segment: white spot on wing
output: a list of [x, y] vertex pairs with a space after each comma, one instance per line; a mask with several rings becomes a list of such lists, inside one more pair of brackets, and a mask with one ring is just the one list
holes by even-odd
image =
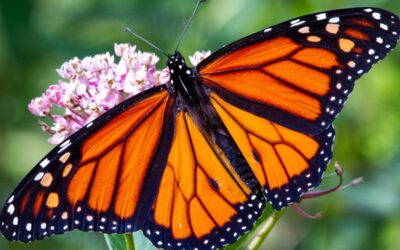
[[298, 22], [291, 25], [291, 27], [299, 26], [300, 25], [305, 23], [304, 19], [303, 21]]
[[18, 218], [19, 217], [14, 217], [13, 221], [13, 225], [17, 226], [19, 221]]
[[369, 55], [371, 55], [375, 54], [375, 50], [373, 49], [369, 49], [368, 51]]
[[44, 168], [51, 162], [47, 159], [49, 158], [45, 158], [40, 164], [41, 167]]
[[70, 145], [70, 140], [69, 139], [65, 141], [61, 144], [60, 143], [60, 147], [64, 147], [68, 145], [69, 143]]
[[34, 178], [35, 181], [37, 181], [41, 180], [44, 175], [44, 173], [43, 172], [39, 172]]
[[316, 15], [317, 20], [323, 20], [327, 18], [326, 13], [321, 13]]
[[382, 23], [380, 23], [380, 27], [384, 30], [388, 30], [388, 26], [386, 24]]
[[15, 209], [14, 205], [12, 204], [10, 204], [7, 210], [7, 212], [11, 215], [14, 213]]
[[329, 21], [331, 23], [337, 23], [341, 20], [340, 19], [339, 17], [332, 17], [334, 18], [330, 18]]
[[381, 14], [377, 12], [373, 12], [375, 13], [372, 13], [373, 18], [379, 20], [381, 19]]
[[7, 202], [8, 204], [13, 202], [14, 198], [14, 195], [12, 195], [8, 200]]
[[296, 19], [294, 20], [293, 20], [289, 23], [294, 24], [300, 22], [300, 19]]

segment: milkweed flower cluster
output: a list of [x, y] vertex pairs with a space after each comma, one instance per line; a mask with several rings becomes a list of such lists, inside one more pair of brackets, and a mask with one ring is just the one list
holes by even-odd
[[[47, 141], [53, 144], [58, 144], [85, 125], [107, 111], [126, 99], [143, 91], [162, 84], [166, 84], [169, 80], [170, 76], [168, 68], [157, 70], [156, 65], [160, 60], [155, 54], [136, 50], [136, 47], [128, 44], [115, 44], [114, 48], [115, 52], [115, 56], [108, 53], [91, 56], [80, 59], [76, 57], [64, 63], [57, 71], [59, 75], [62, 79], [56, 84], [50, 85], [46, 91], [39, 97], [34, 98], [29, 104], [28, 108], [33, 115], [43, 118], [49, 118], [46, 123], [43, 119], [39, 121], [42, 130], [52, 135]], [[210, 53], [202, 52], [196, 52], [191, 61], [196, 63]], [[61, 110], [61, 114], [57, 114], [56, 109]], [[116, 63], [116, 58], [120, 59]]]

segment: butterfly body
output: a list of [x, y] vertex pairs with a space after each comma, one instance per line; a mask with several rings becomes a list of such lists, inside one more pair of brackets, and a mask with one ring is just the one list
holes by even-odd
[[300, 199], [304, 192], [318, 186], [332, 155], [332, 149], [335, 132], [331, 124], [342, 108], [357, 79], [396, 46], [400, 31], [400, 22], [397, 16], [387, 11], [371, 8], [356, 8], [310, 14], [266, 29], [234, 42], [211, 55], [194, 68], [188, 68], [179, 52], [168, 57], [167, 65], [171, 75], [169, 83], [150, 89], [131, 98], [118, 105], [78, 131], [46, 155], [22, 181], [6, 202], [0, 217], [0, 231], [8, 239], [26, 242], [75, 229], [108, 233], [124, 233], [142, 230], [155, 246], [168, 249], [214, 249], [233, 242], [252, 228], [268, 201], [274, 209], [279, 210]]

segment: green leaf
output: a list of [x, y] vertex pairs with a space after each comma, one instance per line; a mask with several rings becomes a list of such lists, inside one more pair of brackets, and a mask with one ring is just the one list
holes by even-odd
[[105, 234], [104, 236], [109, 250], [126, 250], [125, 235], [121, 234]]
[[139, 250], [156, 250], [157, 248], [153, 246], [153, 245], [150, 240], [146, 237], [144, 235], [142, 231], [138, 231], [133, 234], [134, 238], [135, 246], [135, 248]]

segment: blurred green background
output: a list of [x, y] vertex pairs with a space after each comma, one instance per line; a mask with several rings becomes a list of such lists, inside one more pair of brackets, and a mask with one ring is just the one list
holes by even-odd
[[[31, 168], [52, 147], [46, 141], [47, 137], [37, 125], [37, 119], [28, 112], [27, 105], [30, 99], [41, 94], [50, 83], [55, 83], [58, 78], [55, 70], [65, 61], [75, 56], [81, 57], [113, 50], [113, 43], [126, 42], [137, 44], [140, 50], [153, 51], [149, 47], [123, 31], [124, 27], [130, 27], [167, 51], [173, 52], [177, 38], [193, 8], [196, 0], [170, 0], [166, 1], [148, 0], [85, 0], [0, 0], [0, 200], [2, 204], [15, 186]], [[383, 61], [377, 65], [359, 81], [345, 108], [335, 123], [337, 134], [334, 150], [334, 160], [339, 161], [344, 168], [346, 181], [359, 176], [365, 176], [365, 182], [356, 187], [318, 199], [305, 201], [300, 205], [309, 212], [323, 211], [324, 219], [313, 221], [304, 219], [289, 209], [265, 242], [265, 249], [400, 249], [400, 69], [400, 46]], [[209, 0], [201, 8], [184, 40], [180, 49], [185, 56], [201, 49], [214, 51], [223, 45], [273, 24], [304, 14], [331, 9], [358, 6], [369, 6], [385, 8], [400, 15], [400, 0], [370, 0], [302, 0], [298, 1], [256, 0]], [[0, 237], [0, 249], [107, 249], [101, 234], [73, 232], [28, 244], [11, 243]], [[327, 179], [322, 186], [334, 185], [336, 179]], [[164, 67], [165, 57], [159, 67]]]

